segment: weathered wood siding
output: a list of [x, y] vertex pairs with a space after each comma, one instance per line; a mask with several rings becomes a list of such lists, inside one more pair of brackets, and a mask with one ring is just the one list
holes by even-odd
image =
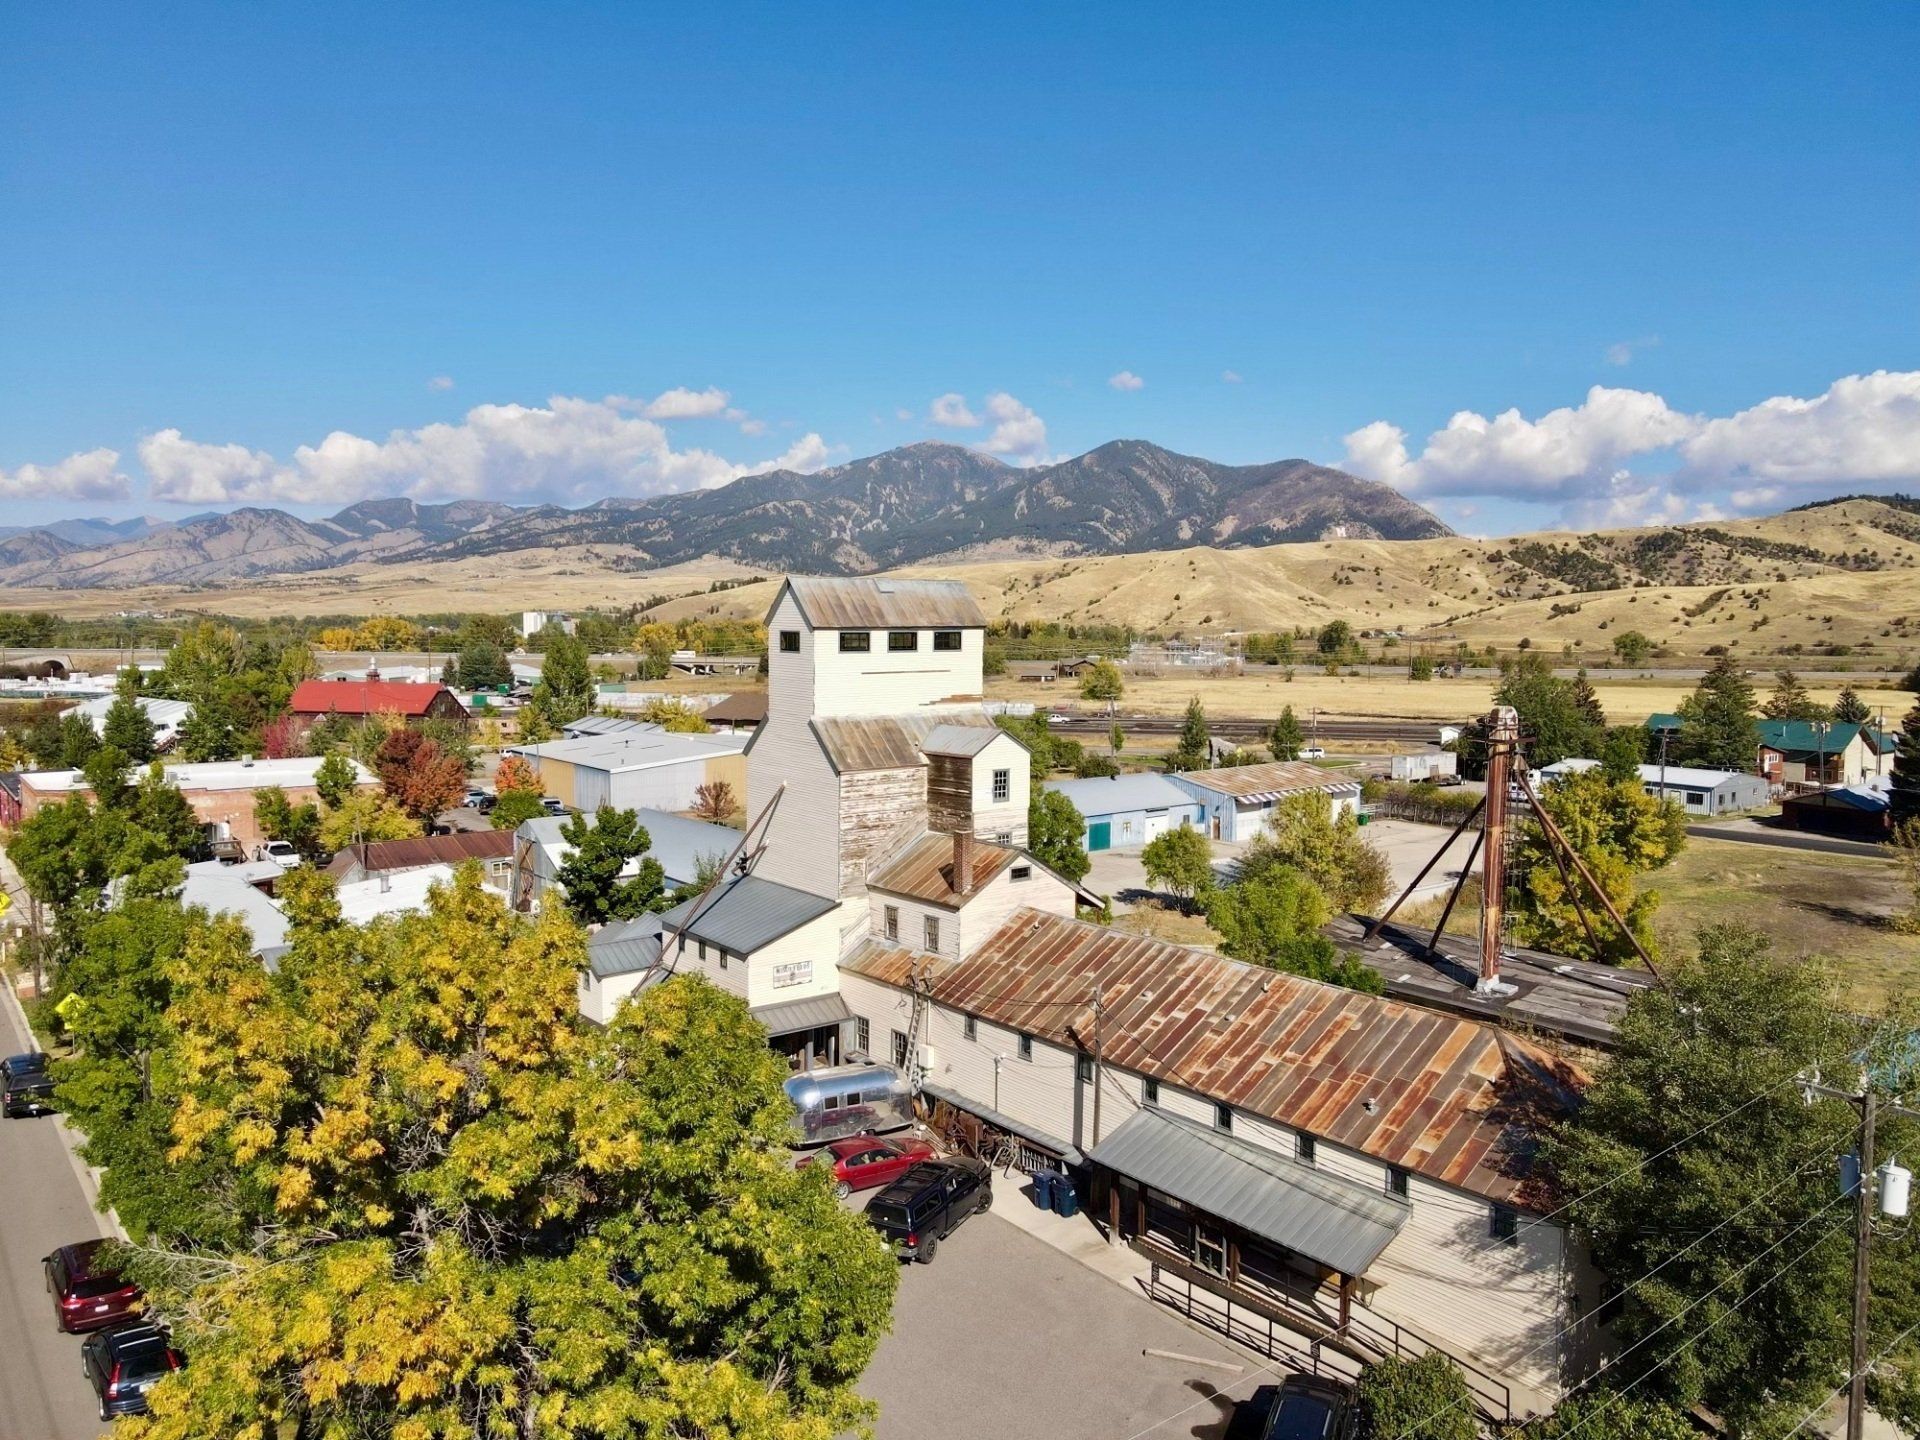
[[[868, 866], [889, 854], [904, 832], [925, 828], [927, 810], [926, 769], [919, 765], [899, 769], [856, 772], [839, 778], [839, 808], [837, 819], [839, 873], [837, 887], [814, 890], [814, 894], [852, 896], [864, 893]], [[801, 843], [820, 843], [803, 839]]]
[[928, 828], [946, 834], [974, 828], [974, 802], [973, 767], [969, 757], [934, 754], [929, 755], [926, 775]]

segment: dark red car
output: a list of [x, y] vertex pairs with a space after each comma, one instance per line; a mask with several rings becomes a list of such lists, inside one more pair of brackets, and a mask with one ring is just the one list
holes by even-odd
[[104, 1262], [101, 1252], [107, 1242], [97, 1239], [61, 1247], [43, 1260], [47, 1286], [54, 1298], [58, 1330], [68, 1333], [83, 1333], [135, 1318], [142, 1290]]
[[934, 1147], [925, 1141], [909, 1138], [886, 1138], [871, 1136], [859, 1136], [830, 1141], [814, 1154], [803, 1159], [799, 1164], [831, 1163], [835, 1177], [835, 1194], [843, 1198], [855, 1190], [879, 1187], [891, 1183], [915, 1164], [935, 1157]]

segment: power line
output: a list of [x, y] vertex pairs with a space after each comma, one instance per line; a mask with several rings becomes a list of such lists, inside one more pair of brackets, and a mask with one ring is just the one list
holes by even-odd
[[[1851, 1388], [1851, 1378], [1831, 1391], [1809, 1410], [1783, 1440], [1792, 1440], [1819, 1414], [1835, 1399]], [[1872, 1357], [1869, 1363], [1869, 1369], [1883, 1360], [1902, 1344], [1906, 1339], [1920, 1329], [1920, 1321], [1908, 1327], [1884, 1348]]]

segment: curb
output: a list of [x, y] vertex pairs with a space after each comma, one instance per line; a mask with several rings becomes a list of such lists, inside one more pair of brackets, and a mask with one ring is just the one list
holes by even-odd
[[[83, 1139], [64, 1114], [57, 1114], [52, 1118], [61, 1135], [63, 1150], [93, 1210], [104, 1217], [115, 1238], [130, 1243], [130, 1238], [113, 1209], [102, 1204], [100, 1193], [100, 1177], [104, 1173], [88, 1165], [78, 1152]], [[5, 993], [7, 1008], [31, 1044], [35, 1035], [11, 978], [7, 978], [0, 986]]]

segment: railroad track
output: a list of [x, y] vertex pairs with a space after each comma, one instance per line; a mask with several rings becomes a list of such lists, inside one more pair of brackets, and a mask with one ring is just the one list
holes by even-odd
[[[1330, 740], [1365, 740], [1437, 744], [1440, 722], [1385, 719], [1320, 719], [1315, 726], [1303, 721], [1303, 727], [1323, 742]], [[1224, 739], [1262, 741], [1273, 722], [1265, 718], [1208, 718], [1209, 733]], [[1180, 716], [1116, 716], [1126, 735], [1154, 736], [1178, 734], [1182, 724]], [[1053, 732], [1072, 737], [1105, 737], [1113, 722], [1104, 716], [1075, 714], [1070, 719], [1052, 722]]]

